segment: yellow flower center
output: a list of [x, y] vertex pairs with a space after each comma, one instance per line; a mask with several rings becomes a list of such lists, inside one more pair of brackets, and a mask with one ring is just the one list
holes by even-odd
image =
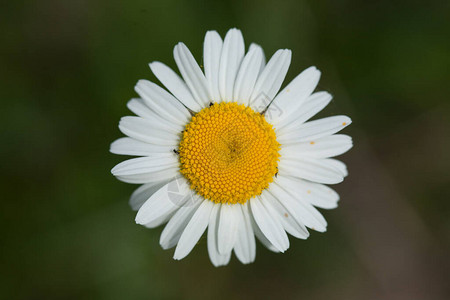
[[179, 148], [181, 172], [189, 181], [192, 189], [207, 199], [219, 203], [244, 203], [251, 198], [260, 194], [273, 181], [273, 177], [277, 172], [280, 145], [276, 140], [276, 136], [272, 126], [265, 120], [264, 116], [248, 107], [234, 103], [219, 103], [203, 109], [192, 118], [191, 122], [187, 124], [183, 133]]

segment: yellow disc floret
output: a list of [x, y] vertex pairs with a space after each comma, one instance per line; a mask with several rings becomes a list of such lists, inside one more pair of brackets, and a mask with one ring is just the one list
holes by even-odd
[[260, 194], [272, 181], [277, 172], [278, 152], [280, 145], [276, 140], [276, 135], [271, 125], [267, 123], [263, 115], [254, 111], [250, 108], [236, 103], [219, 103], [203, 109], [192, 118], [191, 122], [187, 124], [182, 136], [179, 149], [181, 173], [189, 180], [192, 189], [207, 199], [219, 203], [244, 203], [251, 198]]

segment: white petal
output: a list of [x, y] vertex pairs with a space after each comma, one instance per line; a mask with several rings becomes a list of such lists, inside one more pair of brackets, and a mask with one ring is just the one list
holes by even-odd
[[281, 252], [276, 248], [273, 245], [265, 236], [260, 229], [255, 220], [249, 204], [248, 209], [249, 213], [253, 230], [253, 231], [255, 235], [262, 244], [269, 250], [276, 253], [277, 253]]
[[289, 190], [294, 190], [301, 198], [315, 206], [322, 208], [329, 209], [336, 208], [339, 200], [339, 196], [334, 190], [327, 186], [322, 184], [313, 183], [308, 181], [278, 175], [277, 181], [281, 184], [283, 184], [283, 187]]
[[184, 230], [199, 206], [202, 202], [197, 195], [193, 197], [194, 203], [188, 202], [184, 204], [181, 208], [177, 210], [175, 214], [172, 216], [162, 232], [160, 239], [160, 244], [163, 249], [168, 249], [174, 247], [178, 242]]
[[263, 71], [266, 64], [266, 60], [265, 55], [263, 50], [260, 46], [260, 45], [253, 43], [252, 43], [249, 48], [249, 52], [250, 51], [254, 48], [260, 48], [262, 52], [261, 64], [260, 69], [258, 73], [259, 75]]
[[269, 104], [272, 101], [279, 90], [286, 75], [291, 61], [291, 51], [287, 49], [283, 49], [277, 51], [271, 58], [258, 78], [249, 102], [251, 107], [258, 112], [262, 112]]
[[124, 134], [128, 136], [144, 142], [150, 143], [156, 145], [160, 145], [176, 147], [179, 142], [179, 134], [174, 133], [168, 130], [160, 123], [156, 123], [150, 120], [139, 117], [125, 116], [127, 117], [122, 117], [119, 123], [119, 128]]
[[297, 143], [287, 145], [280, 150], [280, 155], [284, 158], [295, 158], [301, 156], [306, 156], [314, 158], [324, 158], [333, 157], [344, 153], [348, 151], [352, 146], [352, 140], [350, 136], [337, 134], [318, 139], [314, 141]]
[[219, 34], [215, 31], [208, 31], [205, 36], [204, 44], [203, 59], [206, 81], [207, 79], [209, 90], [210, 90], [211, 100], [214, 102], [220, 102], [221, 98], [219, 88], [219, 70], [221, 54], [222, 50], [223, 42]]
[[294, 218], [306, 226], [314, 230], [322, 232], [326, 231], [326, 227], [327, 225], [326, 221], [320, 213], [309, 203], [305, 201], [297, 194], [292, 193], [292, 189], [285, 188], [286, 182], [276, 180], [278, 181], [272, 184], [270, 188], [270, 193], [282, 201], [284, 206], [288, 208], [289, 212], [291, 213]]
[[116, 154], [122, 155], [143, 156], [151, 156], [157, 154], [168, 154], [172, 152], [176, 148], [172, 146], [168, 145], [157, 145], [151, 144], [127, 137], [123, 137], [125, 138], [120, 138], [114, 141], [110, 146], [110, 152]]
[[176, 167], [179, 163], [176, 155], [168, 153], [169, 154], [158, 154], [151, 157], [142, 157], [129, 159], [122, 162], [116, 165], [111, 171], [113, 175], [118, 176], [122, 176], [139, 174], [146, 173], [163, 169], [172, 167]]
[[188, 122], [190, 118], [190, 114], [186, 107], [173, 96], [165, 90], [157, 85], [149, 81], [145, 80], [139, 80], [135, 87], [136, 92], [139, 94], [146, 104], [149, 107], [155, 112], [163, 118], [167, 119], [179, 125], [184, 126]]
[[234, 95], [233, 100], [239, 103], [243, 104], [248, 105], [250, 97], [253, 91], [254, 86], [258, 77], [261, 68], [263, 53], [261, 47], [255, 46], [247, 53], [243, 60], [238, 73], [234, 87]]
[[289, 144], [301, 142], [311, 141], [327, 136], [331, 135], [341, 130], [347, 126], [351, 123], [351, 119], [346, 116], [333, 116], [308, 122], [298, 127], [295, 131], [291, 131], [286, 133], [281, 133], [277, 135], [277, 139], [280, 144]]
[[283, 252], [289, 248], [289, 241], [285, 231], [279, 219], [271, 209], [271, 207], [266, 206], [263, 199], [258, 197], [250, 199], [250, 205], [253, 216], [259, 228], [264, 235], [272, 244], [275, 248], [281, 252]]
[[160, 62], [153, 62], [149, 64], [152, 71], [162, 84], [183, 104], [190, 109], [194, 111], [199, 111], [203, 108], [201, 104], [194, 99], [189, 89], [183, 80], [170, 68], [164, 64]]
[[299, 158], [294, 159], [286, 158], [282, 158], [278, 166], [278, 170], [280, 175], [297, 177], [319, 183], [331, 184], [335, 184], [339, 183], [343, 181], [343, 176], [341, 172], [330, 164], [321, 159], [298, 157]]
[[219, 266], [227, 265], [231, 257], [231, 251], [223, 255], [219, 253], [217, 240], [218, 236], [218, 230], [220, 218], [220, 211], [222, 204], [215, 204], [211, 212], [210, 217], [208, 228], [207, 239], [207, 243], [208, 251], [210, 259], [214, 266], [218, 267]]
[[211, 201], [207, 200], [204, 200], [196, 211], [183, 232], [177, 245], [173, 259], [179, 260], [187, 256], [191, 252], [195, 245], [198, 241], [207, 227], [209, 222], [210, 216], [211, 211], [215, 204]]
[[161, 128], [161, 130], [166, 130], [176, 134], [184, 130], [184, 126], [171, 122], [161, 117], [150, 109], [143, 100], [138, 98], [134, 98], [127, 103], [127, 107], [133, 112], [140, 117], [147, 119], [152, 122], [156, 128]]
[[179, 175], [179, 167], [172, 167], [170, 168], [166, 168], [159, 170], [147, 173], [128, 175], [123, 176], [119, 175], [115, 175], [118, 180], [128, 183], [135, 184], [142, 184], [154, 182], [164, 180], [169, 180], [174, 178]]
[[290, 114], [284, 118], [281, 117], [286, 111], [281, 109], [274, 100], [272, 110], [269, 109], [269, 112], [273, 112], [266, 117], [268, 121], [275, 125], [278, 134], [294, 130], [300, 126], [306, 121], [315, 115], [323, 109], [328, 105], [332, 98], [330, 94], [326, 92], [318, 92], [311, 95], [305, 100], [301, 102], [295, 112], [292, 107], [286, 112]]
[[230, 29], [227, 33], [225, 37], [221, 55], [220, 63], [219, 76], [219, 89], [222, 101], [231, 101], [233, 98], [233, 91], [235, 80], [245, 52], [244, 44], [244, 40], [241, 31], [237, 29]]
[[310, 235], [300, 218], [296, 214], [296, 210], [292, 207], [296, 205], [294, 205], [289, 203], [289, 201], [285, 201], [285, 198], [278, 198], [275, 194], [272, 194], [270, 190], [273, 185], [271, 187], [268, 191], [264, 191], [261, 196], [264, 200], [272, 206], [277, 213], [282, 224], [285, 230], [290, 234], [297, 238], [301, 239], [305, 239]]
[[150, 197], [142, 206], [137, 213], [135, 221], [138, 224], [144, 225], [150, 228], [161, 225], [167, 218], [170, 215], [181, 207], [192, 197], [192, 193], [189, 187], [189, 185], [184, 178], [181, 177], [171, 181], [165, 185]]
[[209, 93], [208, 84], [204, 75], [202, 71], [189, 50], [186, 45], [180, 42], [175, 46], [174, 51], [174, 57], [181, 74], [186, 83], [190, 90], [194, 98], [199, 103], [205, 106], [211, 101], [211, 97]]
[[172, 156], [168, 156], [164, 155], [156, 155], [153, 157], [143, 157], [130, 159], [118, 164], [111, 170], [112, 174], [122, 181], [129, 183], [136, 183], [140, 184], [144, 183], [157, 182], [173, 178], [179, 174], [179, 167], [177, 161], [177, 159]]
[[344, 177], [348, 176], [348, 173], [346, 165], [342, 162], [338, 160], [334, 159], [325, 159], [322, 161], [324, 161], [340, 171], [341, 173]]
[[277, 107], [282, 113], [277, 116], [274, 116], [271, 122], [276, 125], [280, 120], [287, 118], [291, 114], [297, 111], [300, 106], [304, 103], [307, 98], [315, 89], [320, 78], [320, 71], [314, 67], [310, 67], [302, 72], [287, 85], [277, 96], [274, 100], [273, 105]]
[[243, 226], [239, 222], [239, 217], [240, 209], [238, 205], [222, 205], [220, 212], [220, 217], [218, 231], [218, 251], [223, 255], [229, 253], [233, 248], [235, 244], [237, 236], [237, 230], [239, 226]]
[[142, 205], [156, 192], [161, 188], [168, 183], [167, 180], [165, 181], [159, 181], [142, 185], [133, 192], [130, 198], [129, 203], [132, 209], [136, 211], [139, 210]]
[[239, 205], [241, 213], [239, 215], [240, 220], [240, 224], [238, 230], [236, 242], [234, 248], [235, 253], [237, 257], [243, 264], [247, 264], [252, 262], [255, 260], [256, 250], [255, 238], [251, 221], [249, 213], [248, 203], [247, 201], [244, 205]]
[[134, 98], [129, 101], [128, 100], [127, 106], [130, 110], [138, 116], [144, 118], [149, 118], [153, 117], [154, 112], [152, 112], [150, 108], [146, 105], [142, 99], [138, 98]]

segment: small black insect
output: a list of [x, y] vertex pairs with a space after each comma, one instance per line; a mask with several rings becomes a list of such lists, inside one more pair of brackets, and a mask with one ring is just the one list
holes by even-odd
[[173, 151], [175, 154], [179, 154], [179, 151], [175, 149], [173, 149]]
[[210, 102], [209, 107], [213, 106], [215, 104], [212, 102]]

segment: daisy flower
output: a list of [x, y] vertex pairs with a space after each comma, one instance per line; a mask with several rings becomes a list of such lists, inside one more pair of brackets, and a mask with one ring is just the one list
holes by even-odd
[[203, 52], [203, 71], [184, 43], [178, 43], [174, 49], [174, 58], [182, 77], [161, 62], [150, 62], [150, 69], [166, 89], [150, 81], [140, 79], [134, 88], [140, 97], [128, 101], [128, 108], [137, 116], [127, 116], [120, 119], [119, 128], [126, 136], [112, 143], [110, 151], [116, 154], [138, 156], [118, 164], [111, 171], [121, 181], [142, 185], [133, 192], [130, 201], [131, 208], [137, 211], [136, 222], [151, 229], [167, 223], [159, 239], [163, 249], [175, 248], [174, 259], [179, 260], [188, 256], [206, 230], [208, 254], [214, 266], [228, 265], [232, 251], [243, 264], [255, 261], [256, 247], [255, 237], [272, 252], [285, 252], [289, 247], [288, 233], [296, 238], [305, 239], [309, 236], [308, 229], [325, 232], [328, 223], [316, 208], [331, 209], [336, 207], [340, 196], [325, 184], [339, 184], [347, 174], [345, 163], [331, 158], [345, 152], [353, 146], [351, 136], [335, 134], [352, 122], [348, 116], [335, 116], [308, 121], [331, 101], [332, 97], [328, 92], [314, 92], [321, 73], [314, 67], [307, 68], [280, 91], [291, 61], [291, 51], [287, 49], [277, 50], [267, 63], [262, 48], [253, 43], [246, 54], [241, 30], [230, 29], [223, 40], [215, 30], [206, 33]]

